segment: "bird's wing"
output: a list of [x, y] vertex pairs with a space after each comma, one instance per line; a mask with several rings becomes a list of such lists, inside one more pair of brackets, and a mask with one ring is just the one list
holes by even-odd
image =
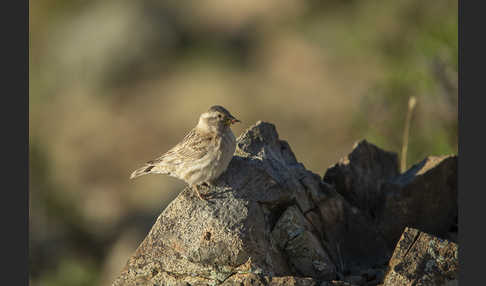
[[199, 132], [195, 129], [193, 129], [186, 135], [182, 141], [167, 152], [161, 156], [151, 161], [146, 164], [155, 165], [162, 163], [172, 164], [176, 165], [181, 163], [199, 159], [206, 155], [213, 146], [214, 136], [210, 134], [203, 134]]

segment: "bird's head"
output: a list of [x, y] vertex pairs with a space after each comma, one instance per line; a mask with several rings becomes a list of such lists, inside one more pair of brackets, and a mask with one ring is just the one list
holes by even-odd
[[198, 128], [208, 131], [221, 131], [235, 123], [240, 122], [240, 120], [236, 119], [228, 110], [221, 106], [216, 105], [209, 108], [206, 112], [202, 113], [199, 119]]

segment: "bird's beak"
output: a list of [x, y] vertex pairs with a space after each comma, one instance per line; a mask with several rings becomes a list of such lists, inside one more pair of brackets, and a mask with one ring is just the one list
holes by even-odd
[[234, 124], [240, 122], [241, 122], [241, 121], [233, 117], [229, 117], [231, 118], [228, 118], [227, 123], [229, 125]]

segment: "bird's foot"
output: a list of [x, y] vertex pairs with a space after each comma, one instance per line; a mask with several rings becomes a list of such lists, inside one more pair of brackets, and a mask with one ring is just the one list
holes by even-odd
[[204, 201], [207, 201], [206, 195], [205, 194], [201, 194], [198, 189], [198, 185], [196, 185], [192, 187], [193, 189], [196, 193], [199, 198]]
[[214, 187], [214, 184], [208, 182], [205, 182], [201, 183], [201, 186], [204, 186], [208, 189], [212, 189], [210, 188]]

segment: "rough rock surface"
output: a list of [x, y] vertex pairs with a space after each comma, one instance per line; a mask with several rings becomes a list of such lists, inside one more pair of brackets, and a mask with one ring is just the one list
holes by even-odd
[[457, 231], [457, 217], [458, 213], [457, 196], [457, 156], [430, 156], [412, 167], [402, 175], [385, 185], [385, 197], [378, 218], [378, 225], [390, 246], [394, 246], [406, 227], [413, 227], [442, 238], [449, 238], [449, 231]]
[[412, 228], [406, 228], [399, 241], [392, 257], [389, 263], [389, 269], [384, 281], [384, 285], [388, 286], [415, 285], [458, 285], [458, 247], [455, 243], [432, 236], [428, 234]]
[[364, 140], [355, 145], [353, 151], [339, 162], [327, 170], [323, 179], [326, 183], [331, 184], [349, 203], [358, 208], [376, 225], [386, 240], [389, 248], [393, 248], [404, 230], [408, 225], [441, 237], [446, 237], [454, 240], [454, 234], [449, 232], [457, 232], [457, 156], [431, 156], [416, 164], [399, 176], [397, 154], [382, 150]]
[[249, 273], [251, 274], [238, 274], [234, 275], [223, 283], [222, 285], [227, 286], [235, 285], [262, 286], [270, 285], [281, 286], [316, 286], [318, 285], [314, 279], [310, 278], [302, 278], [290, 276], [280, 277], [276, 277], [260, 276], [255, 274]]
[[[130, 259], [113, 285], [346, 285], [377, 285], [383, 282], [383, 273], [394, 246], [393, 240], [400, 228], [411, 222], [420, 223], [409, 218], [426, 215], [427, 207], [416, 207], [415, 196], [424, 199], [424, 194], [415, 194], [415, 190], [437, 190], [429, 182], [453, 188], [454, 184], [448, 179], [443, 182], [439, 178], [450, 178], [456, 170], [443, 160], [429, 168], [415, 166], [400, 177], [398, 173], [396, 156], [364, 141], [358, 144], [347, 158], [329, 170], [324, 179], [308, 170], [297, 161], [287, 142], [279, 139], [274, 125], [259, 121], [237, 139], [237, 149], [228, 169], [216, 182], [216, 186], [201, 191], [208, 194], [209, 201], [202, 201], [190, 190], [184, 189], [161, 214], [147, 236]], [[385, 215], [394, 216], [395, 212], [401, 216], [397, 227], [391, 226]], [[397, 194], [409, 203], [399, 208], [393, 199]], [[447, 197], [455, 202], [446, 204], [448, 216], [455, 213], [449, 209], [457, 206], [456, 198]], [[436, 232], [442, 233], [449, 220], [443, 219]], [[427, 222], [423, 226], [433, 228], [435, 224]], [[408, 210], [420, 212], [409, 215]]]
[[334, 280], [329, 281], [325, 281], [319, 282], [312, 278], [308, 277], [297, 277], [293, 276], [275, 277], [261, 276], [255, 274], [249, 273], [251, 274], [236, 274], [231, 277], [222, 284], [220, 285], [228, 286], [233, 285], [256, 286], [353, 286], [356, 284], [351, 284], [347, 282]]
[[396, 153], [384, 151], [376, 146], [367, 142], [365, 139], [355, 144], [352, 152], [326, 171], [323, 180], [328, 183], [334, 185], [336, 189], [348, 202], [357, 207], [367, 214], [374, 218], [375, 216], [383, 195], [383, 185], [389, 180], [393, 179], [399, 175], [398, 162], [398, 157]]
[[[316, 209], [317, 199], [325, 198], [325, 194], [321, 191], [320, 177], [306, 170], [296, 159], [286, 142], [279, 140], [274, 125], [260, 122], [238, 138], [238, 149], [227, 171], [216, 182], [217, 187], [205, 190], [209, 196], [209, 202], [199, 200], [192, 191], [185, 189], [161, 214], [148, 235], [139, 247], [114, 285], [136, 285], [135, 281], [142, 280], [155, 284], [183, 281], [193, 284], [215, 284], [223, 282], [236, 273], [246, 273], [263, 274], [271, 276], [306, 275], [329, 280], [335, 277], [336, 268], [326, 252], [316, 232], [303, 216], [309, 210]], [[281, 218], [283, 212], [300, 220], [298, 225], [289, 225], [284, 222], [285, 216]], [[278, 231], [282, 234], [282, 240], [274, 241]], [[305, 248], [308, 243], [314, 247]], [[283, 238], [285, 232], [289, 233]]]

